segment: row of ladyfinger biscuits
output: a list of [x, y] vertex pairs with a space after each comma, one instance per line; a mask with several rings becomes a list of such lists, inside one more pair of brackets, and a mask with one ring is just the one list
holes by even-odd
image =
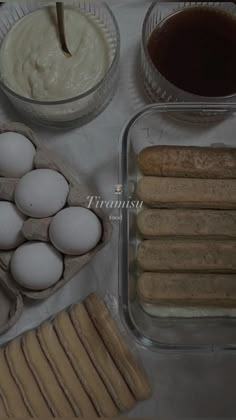
[[38, 329], [28, 332], [18, 339], [11, 341], [0, 353], [0, 417], [38, 417], [46, 415], [52, 417], [98, 417], [113, 417], [124, 411], [129, 410], [135, 405], [136, 401], [148, 398], [150, 394], [150, 388], [145, 375], [124, 341], [104, 302], [97, 295], [92, 294], [83, 303], [73, 306], [69, 312], [65, 311], [58, 314], [52, 322], [45, 322]]
[[236, 149], [224, 148], [191, 147], [171, 146], [155, 146], [144, 149], [139, 155], [138, 160], [139, 167], [144, 176], [139, 182], [137, 188], [137, 194], [140, 199], [144, 201], [147, 205], [155, 207], [207, 208], [212, 209], [236, 209]]
[[161, 146], [144, 149], [140, 154], [138, 160], [140, 168], [144, 176], [139, 182], [137, 188], [137, 195], [147, 206], [159, 208], [145, 210], [138, 215], [137, 224], [141, 235], [147, 240], [142, 242], [138, 250], [138, 261], [141, 268], [144, 272], [138, 280], [138, 293], [141, 299], [147, 303], [160, 303], [164, 304], [169, 302], [181, 304], [186, 303], [192, 306], [196, 304], [228, 306], [236, 304], [236, 292], [235, 275], [226, 273], [236, 273], [235, 255], [236, 250], [236, 215], [236, 211], [227, 209], [236, 209], [236, 149], [218, 149], [210, 148]]
[[143, 273], [138, 280], [138, 294], [141, 300], [146, 303], [166, 304], [168, 303], [193, 306], [197, 305], [225, 307], [226, 306], [236, 306], [236, 241], [230, 241], [194, 240], [178, 239], [144, 240], [138, 248], [138, 262]]

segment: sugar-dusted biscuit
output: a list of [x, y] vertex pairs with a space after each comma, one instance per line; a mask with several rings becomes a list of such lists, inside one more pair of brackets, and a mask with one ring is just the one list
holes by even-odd
[[112, 417], [118, 415], [118, 410], [107, 389], [87, 353], [80, 339], [79, 338], [67, 312], [62, 312], [55, 317], [54, 326], [60, 342], [68, 356], [69, 359], [74, 369], [85, 389], [92, 401], [99, 415], [106, 417]]
[[138, 181], [136, 191], [137, 197], [150, 207], [169, 208], [183, 208], [232, 209], [236, 209], [236, 179], [203, 179], [181, 178], [169, 178], [161, 177], [145, 176]]
[[41, 348], [35, 331], [34, 330], [25, 334], [22, 339], [22, 346], [26, 359], [43, 394], [55, 417], [72, 416], [72, 418], [75, 414], [73, 409], [64, 391], [58, 382]]
[[21, 339], [15, 339], [8, 344], [6, 348], [6, 358], [13, 377], [14, 377], [25, 403], [33, 417], [39, 417], [44, 415], [49, 416], [53, 415], [44, 397], [39, 388], [32, 372], [26, 360], [21, 347]]
[[137, 282], [137, 293], [140, 300], [143, 303], [158, 305], [187, 306], [200, 306], [232, 307], [236, 305], [236, 275], [232, 274], [178, 273], [152, 273], [145, 272], [140, 275]]
[[141, 171], [146, 175], [157, 176], [199, 178], [222, 178], [236, 178], [236, 148], [221, 148], [189, 146], [163, 146], [154, 146], [143, 149], [138, 156], [138, 163]]
[[39, 328], [37, 332], [38, 339], [54, 373], [66, 393], [75, 412], [76, 416], [81, 417], [89, 416], [96, 417], [97, 414], [93, 405], [88, 395], [84, 389], [71, 364], [67, 355], [64, 351], [51, 322], [44, 322]]
[[91, 294], [84, 302], [90, 316], [109, 352], [136, 399], [141, 400], [149, 398], [151, 393], [151, 389], [145, 374], [140, 365], [131, 352], [124, 340], [104, 301], [96, 294]]
[[158, 272], [196, 272], [219, 273], [236, 273], [236, 241], [231, 240], [213, 241], [215, 240], [185, 239], [157, 239], [153, 240], [145, 240], [138, 246], [137, 259], [139, 266], [143, 271]]
[[135, 401], [124, 379], [116, 366], [95, 327], [84, 305], [81, 303], [73, 307], [70, 313], [71, 318], [75, 328], [82, 342], [101, 377], [102, 378], [118, 408], [122, 411], [130, 410], [135, 405]]

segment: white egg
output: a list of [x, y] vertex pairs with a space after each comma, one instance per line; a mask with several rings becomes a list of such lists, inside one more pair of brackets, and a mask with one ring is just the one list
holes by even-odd
[[29, 242], [19, 247], [14, 253], [11, 262], [11, 272], [15, 281], [25, 288], [33, 290], [42, 290], [48, 288], [56, 283], [62, 276], [64, 264], [62, 255], [50, 244], [39, 242]]
[[59, 211], [65, 206], [69, 190], [69, 186], [63, 175], [56, 171], [49, 169], [38, 169], [28, 173], [21, 178], [16, 187], [14, 199], [17, 206], [20, 211], [28, 216], [36, 218], [43, 218], [52, 216]]
[[85, 208], [79, 207], [68, 207], [59, 212], [53, 219], [50, 225], [49, 232], [51, 241], [56, 248], [65, 254], [72, 255], [80, 255], [86, 253], [95, 247], [101, 238], [102, 232], [101, 224], [97, 216], [91, 211]]
[[0, 134], [0, 176], [14, 178], [19, 178], [21, 177], [33, 169], [34, 157], [36, 152], [35, 148], [29, 139], [22, 135], [18, 133], [12, 132], [7, 132]]
[[8, 250], [13, 249], [24, 242], [24, 238], [21, 232], [22, 227], [26, 217], [18, 211], [17, 207], [13, 204], [9, 202], [5, 201], [0, 201], [0, 250]]

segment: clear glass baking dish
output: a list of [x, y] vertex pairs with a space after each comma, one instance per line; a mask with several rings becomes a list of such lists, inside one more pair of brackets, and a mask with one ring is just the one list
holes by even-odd
[[[140, 241], [135, 224], [136, 215], [139, 210], [123, 205], [119, 209], [120, 229], [119, 252], [119, 298], [120, 314], [127, 328], [131, 331], [138, 342], [142, 345], [155, 350], [236, 350], [236, 308], [228, 312], [211, 313], [199, 312], [185, 316], [181, 315], [161, 316], [148, 314], [140, 304], [136, 296], [136, 281], [138, 273], [136, 258], [137, 247]], [[137, 155], [143, 148], [153, 145], [191, 145], [212, 146], [221, 145], [236, 147], [236, 103], [228, 105], [224, 104], [159, 104], [147, 106], [134, 115], [125, 126], [121, 134], [119, 156], [119, 181], [122, 191], [119, 199], [123, 204], [135, 198], [135, 186], [140, 175], [137, 164]], [[189, 113], [200, 115], [207, 114], [213, 112], [218, 115], [218, 122], [204, 123], [193, 123], [182, 121], [180, 117]]]

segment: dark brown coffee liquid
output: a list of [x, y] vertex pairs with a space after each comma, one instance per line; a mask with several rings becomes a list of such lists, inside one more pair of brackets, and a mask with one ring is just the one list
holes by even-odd
[[166, 19], [162, 24], [155, 29], [150, 37], [148, 44], [148, 51], [153, 62], [160, 73], [169, 81], [176, 86], [188, 92], [199, 95], [212, 97], [230, 95], [236, 93], [236, 18], [216, 8], [196, 6], [180, 11]]

